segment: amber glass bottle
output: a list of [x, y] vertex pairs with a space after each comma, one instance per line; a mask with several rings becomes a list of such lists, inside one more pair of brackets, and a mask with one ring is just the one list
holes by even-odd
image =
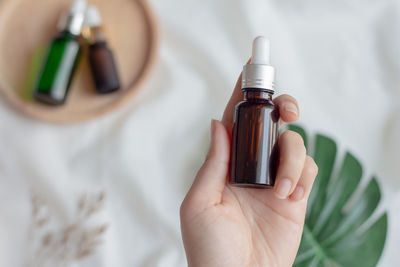
[[243, 75], [242, 88], [244, 95], [244, 101], [240, 102], [235, 108], [231, 155], [230, 172], [230, 182], [232, 185], [245, 187], [258, 187], [262, 188], [274, 186], [277, 166], [279, 157], [277, 144], [279, 132], [279, 111], [275, 107], [272, 101], [273, 89], [274, 71], [273, 67], [269, 66], [269, 45], [268, 40], [262, 37], [259, 37], [254, 41], [252, 62], [244, 67]]
[[92, 71], [93, 77], [97, 91], [101, 94], [111, 93], [120, 89], [120, 82], [119, 77], [114, 59], [113, 53], [107, 46], [106, 42], [98, 42], [93, 44], [89, 48], [89, 60]]
[[120, 81], [116, 62], [113, 53], [107, 44], [105, 35], [102, 26], [101, 28], [102, 22], [100, 14], [96, 6], [89, 6], [87, 10], [84, 33], [83, 34], [89, 44], [88, 56], [94, 82], [98, 93], [105, 94], [114, 92], [120, 89]]
[[235, 111], [234, 128], [232, 134], [232, 145], [230, 178], [230, 182], [239, 186], [254, 187], [263, 186], [273, 186], [275, 181], [277, 161], [277, 154], [278, 126], [279, 114], [272, 101], [272, 93], [248, 88], [244, 93], [244, 101], [238, 104]]

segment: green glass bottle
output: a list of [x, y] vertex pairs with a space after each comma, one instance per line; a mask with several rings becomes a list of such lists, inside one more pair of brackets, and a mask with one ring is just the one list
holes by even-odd
[[80, 39], [80, 35], [82, 30], [86, 7], [86, 0], [75, 0], [70, 12], [64, 23], [65, 26], [61, 33], [51, 42], [46, 59], [44, 63], [43, 68], [36, 87], [34, 91], [34, 97], [36, 100], [46, 104], [55, 105], [61, 105], [65, 102], [80, 57], [82, 46]]

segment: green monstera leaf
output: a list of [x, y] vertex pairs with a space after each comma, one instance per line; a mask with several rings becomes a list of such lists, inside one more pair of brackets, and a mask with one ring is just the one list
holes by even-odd
[[381, 195], [378, 183], [373, 176], [366, 187], [353, 195], [359, 185], [362, 175], [362, 167], [360, 163], [351, 153], [347, 152], [341, 162], [335, 163], [337, 148], [335, 141], [328, 137], [321, 135], [316, 135], [313, 139], [313, 151], [310, 151], [309, 141], [303, 127], [289, 124], [288, 129], [298, 132], [303, 138], [309, 154], [313, 156], [319, 168], [319, 173], [312, 190], [309, 200], [304, 229], [300, 247], [294, 265], [296, 267], [330, 266], [363, 267], [376, 266], [384, 247], [388, 225], [386, 212], [372, 222], [370, 218], [378, 205]]

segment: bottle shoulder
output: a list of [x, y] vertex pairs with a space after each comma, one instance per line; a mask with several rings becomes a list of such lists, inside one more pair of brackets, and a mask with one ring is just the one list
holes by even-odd
[[238, 103], [236, 106], [237, 110], [239, 108], [256, 107], [262, 107], [267, 108], [274, 109], [275, 105], [274, 104], [271, 100], [267, 100], [263, 99], [264, 100], [244, 100]]
[[57, 34], [53, 40], [53, 42], [75, 42], [79, 43], [79, 36], [74, 35], [67, 31], [63, 31], [58, 34]]
[[89, 49], [92, 50], [110, 50], [106, 41], [99, 41], [101, 42], [96, 42], [89, 45]]
[[242, 116], [249, 116], [250, 113], [251, 115], [252, 116], [264, 116], [268, 113], [273, 122], [278, 122], [280, 117], [279, 110], [277, 107], [272, 101], [268, 100], [269, 101], [243, 101], [237, 104], [235, 110], [235, 116], [234, 114], [235, 119]]

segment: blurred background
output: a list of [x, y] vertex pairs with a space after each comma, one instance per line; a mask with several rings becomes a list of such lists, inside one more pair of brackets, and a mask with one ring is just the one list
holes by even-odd
[[[216, 1], [172, 0], [168, 1], [150, 0], [159, 28], [159, 43], [157, 59], [148, 78], [132, 100], [116, 111], [84, 123], [56, 124], [30, 118], [11, 106], [4, 97], [0, 98], [0, 266], [187, 266], [180, 235], [179, 206], [204, 159], [208, 147], [211, 118], [220, 119], [242, 68], [250, 56], [252, 39], [261, 34], [271, 39], [271, 60], [277, 71], [277, 94], [289, 93], [298, 99], [301, 112], [300, 124], [311, 134], [322, 133], [335, 139], [339, 145], [339, 157], [348, 149], [363, 163], [365, 184], [372, 175], [377, 175], [382, 191], [382, 200], [377, 212], [389, 211], [389, 226], [386, 244], [379, 266], [397, 266], [399, 261], [400, 225], [400, 156], [400, 52], [400, 2], [393, 0], [316, 1], [262, 0], [222, 0]], [[0, 11], [4, 2], [13, 0], [0, 0]]]

